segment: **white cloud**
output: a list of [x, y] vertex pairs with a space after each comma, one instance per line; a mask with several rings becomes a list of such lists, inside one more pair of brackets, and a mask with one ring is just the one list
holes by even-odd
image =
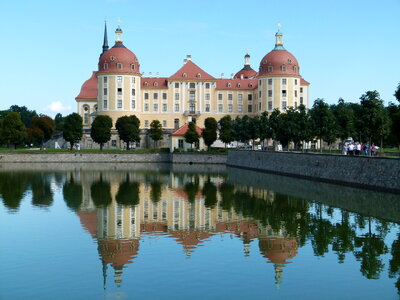
[[52, 114], [63, 113], [61, 114], [71, 111], [71, 106], [65, 106], [60, 102], [62, 101], [53, 101], [50, 105], [46, 106], [43, 110]]

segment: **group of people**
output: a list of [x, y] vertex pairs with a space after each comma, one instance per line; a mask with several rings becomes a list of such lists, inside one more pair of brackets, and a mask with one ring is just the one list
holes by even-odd
[[347, 142], [349, 143], [344, 143], [343, 148], [343, 153], [344, 155], [357, 156], [361, 155], [370, 156], [375, 156], [376, 154], [377, 149], [379, 149], [373, 142], [370, 146], [369, 143], [351, 142]]

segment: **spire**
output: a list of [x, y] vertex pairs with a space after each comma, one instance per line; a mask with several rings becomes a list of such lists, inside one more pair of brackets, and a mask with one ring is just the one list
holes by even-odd
[[245, 58], [245, 64], [243, 65], [247, 66], [250, 66], [250, 55], [247, 53], [244, 58]]
[[283, 46], [283, 35], [280, 30], [281, 24], [278, 24], [278, 30], [276, 34], [275, 33], [276, 41], [275, 48], [272, 50], [286, 50]]
[[102, 51], [101, 55], [105, 53], [109, 48], [108, 44], [107, 29], [107, 25], [105, 20], [104, 35], [104, 39], [102, 49], [103, 47], [103, 53]]
[[107, 271], [107, 264], [103, 259], [102, 262], [103, 270], [102, 268], [103, 274], [103, 287], [104, 291], [106, 289], [106, 285]]

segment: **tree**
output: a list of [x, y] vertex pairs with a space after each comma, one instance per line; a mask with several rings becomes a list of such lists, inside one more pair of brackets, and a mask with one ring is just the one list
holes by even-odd
[[208, 177], [207, 181], [204, 183], [202, 192], [205, 198], [205, 200], [204, 204], [206, 208], [214, 208], [217, 203], [217, 188], [215, 184], [211, 182], [210, 177]]
[[112, 119], [108, 116], [104, 115], [100, 115], [95, 118], [92, 124], [91, 131], [91, 137], [93, 141], [99, 144], [100, 144], [100, 150], [104, 149], [103, 148], [104, 143], [108, 142], [109, 141], [111, 137]]
[[44, 143], [51, 138], [55, 131], [55, 125], [54, 120], [47, 116], [41, 116], [39, 117], [33, 117], [32, 120], [32, 127], [33, 127], [36, 138], [40, 140], [41, 148], [42, 151], [44, 148]]
[[91, 194], [93, 202], [94, 203], [96, 207], [105, 207], [109, 206], [112, 202], [111, 192], [110, 191], [111, 187], [109, 182], [103, 181], [103, 177], [101, 172], [100, 177], [98, 181], [94, 182], [91, 186]]
[[79, 142], [81, 140], [83, 133], [82, 122], [83, 122], [82, 118], [79, 114], [75, 113], [73, 113], [65, 117], [63, 128], [63, 137], [66, 141], [70, 143], [70, 150], [72, 150], [75, 143]]
[[308, 112], [306, 108], [302, 103], [298, 108], [299, 113], [298, 116], [297, 123], [298, 121], [298, 126], [299, 134], [295, 139], [295, 141], [302, 142], [302, 151], [304, 151], [305, 142], [306, 143], [307, 143], [312, 140], [313, 136], [312, 135], [312, 126], [310, 114]]
[[216, 119], [212, 117], [209, 117], [205, 119], [204, 125], [205, 127], [202, 133], [202, 135], [204, 142], [207, 146], [207, 150], [209, 151], [212, 144], [216, 141], [217, 137], [217, 133], [218, 125]]
[[162, 126], [159, 120], [153, 120], [150, 125], [149, 132], [149, 134], [151, 138], [154, 142], [156, 147], [157, 147], [158, 140], [159, 141], [163, 139], [163, 135]]
[[335, 135], [335, 122], [334, 117], [331, 110], [329, 109], [329, 105], [322, 99], [319, 98], [314, 101], [313, 107], [310, 111], [310, 113], [313, 125], [313, 131], [315, 135], [320, 141], [320, 148], [322, 152], [322, 140], [328, 141], [328, 145], [332, 140]]
[[389, 117], [391, 121], [391, 130], [389, 138], [389, 142], [391, 145], [395, 145], [399, 147], [400, 150], [400, 105], [398, 106], [397, 106], [392, 103], [391, 102], [387, 108], [386, 108], [388, 112]]
[[268, 140], [272, 138], [273, 136], [273, 132], [269, 121], [268, 114], [267, 112], [263, 112], [261, 115], [260, 120], [259, 137], [263, 144], [263, 149], [264, 147], [264, 142], [266, 139], [267, 143], [267, 148], [268, 146]]
[[116, 202], [119, 204], [126, 206], [134, 206], [140, 203], [140, 198], [139, 193], [140, 195], [139, 183], [130, 181], [129, 172], [128, 174], [127, 172], [125, 181], [119, 186], [118, 192], [116, 195]]
[[335, 118], [336, 129], [337, 131], [337, 135], [341, 140], [342, 142], [349, 137], [353, 137], [355, 134], [354, 112], [351, 106], [344, 102], [343, 98], [339, 98], [337, 105], [330, 106]]
[[279, 126], [279, 117], [280, 113], [279, 109], [275, 108], [269, 117], [269, 126], [271, 130], [271, 138], [274, 140], [278, 139], [277, 138], [277, 133]]
[[229, 114], [226, 116], [222, 117], [219, 122], [219, 127], [220, 125], [219, 132], [219, 138], [225, 145], [225, 146], [230, 143], [234, 140], [232, 126], [232, 120]]
[[188, 129], [184, 135], [185, 142], [191, 144], [191, 148], [193, 147], [193, 143], [197, 143], [199, 140], [200, 135], [198, 134], [196, 130], [196, 126], [194, 122], [189, 122], [188, 127]]
[[64, 119], [64, 118], [61, 113], [57, 113], [54, 119], [55, 123], [55, 127], [56, 131], [60, 132], [63, 131]]
[[242, 117], [243, 118], [238, 117], [234, 120], [232, 126], [234, 139], [243, 143], [247, 143], [251, 138], [250, 131], [250, 120], [249, 116], [246, 115]]
[[130, 149], [129, 144], [130, 146], [130, 142], [139, 142], [140, 140], [140, 120], [134, 115], [130, 115], [132, 116], [123, 116], [117, 119], [115, 126], [118, 132], [120, 139], [124, 141], [127, 145], [127, 150], [129, 150]]
[[390, 120], [386, 110], [385, 110], [382, 99], [377, 91], [368, 91], [360, 97], [361, 103], [361, 119], [364, 125], [364, 133], [368, 139], [369, 143], [381, 141], [381, 149], [382, 147], [383, 139], [389, 134], [390, 126]]
[[7, 114], [5, 118], [2, 121], [1, 128], [0, 128], [2, 143], [7, 144], [11, 148], [15, 149], [18, 145], [23, 143], [25, 138], [25, 127], [21, 119], [20, 114], [15, 112], [10, 112], [12, 113]]
[[395, 94], [394, 95], [396, 99], [400, 102], [400, 84], [399, 82], [397, 89], [395, 90]]
[[28, 107], [23, 106], [21, 107], [17, 105], [12, 105], [9, 109], [10, 112], [15, 112], [20, 113], [22, 122], [23, 122], [26, 128], [32, 128], [32, 118], [34, 117], [38, 117], [38, 116], [35, 110], [30, 110], [26, 108]]
[[68, 207], [69, 208], [74, 211], [78, 211], [82, 203], [83, 199], [82, 195], [83, 195], [82, 189], [82, 185], [80, 182], [76, 183], [72, 175], [72, 173], [70, 179], [65, 182], [63, 186], [63, 197]]
[[254, 149], [255, 140], [259, 138], [260, 136], [260, 126], [261, 126], [260, 122], [260, 118], [257, 116], [256, 116], [252, 118], [249, 118], [248, 127], [248, 131], [249, 139], [253, 140], [252, 141], [252, 148]]

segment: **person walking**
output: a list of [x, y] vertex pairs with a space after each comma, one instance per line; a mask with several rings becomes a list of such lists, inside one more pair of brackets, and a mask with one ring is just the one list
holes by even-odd
[[374, 143], [372, 143], [371, 148], [371, 156], [375, 156], [376, 152], [376, 145], [375, 147]]
[[350, 143], [348, 147], [349, 147], [348, 150], [349, 155], [352, 156], [354, 155], [354, 151], [355, 147], [353, 143]]
[[358, 141], [356, 144], [356, 154], [358, 157], [361, 153], [361, 145]]

